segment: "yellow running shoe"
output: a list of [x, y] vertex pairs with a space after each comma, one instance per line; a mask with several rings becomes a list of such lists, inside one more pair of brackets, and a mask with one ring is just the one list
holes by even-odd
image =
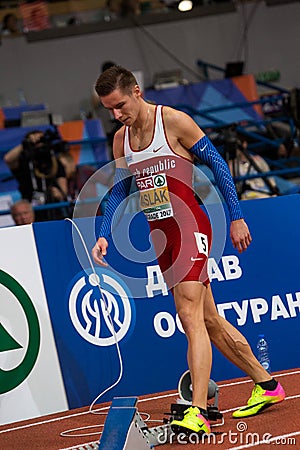
[[252, 416], [257, 414], [268, 407], [269, 407], [284, 400], [285, 396], [284, 390], [279, 381], [276, 390], [270, 391], [264, 390], [260, 385], [256, 384], [253, 389], [251, 396], [247, 403], [247, 406], [241, 408], [233, 412], [232, 416], [235, 418], [242, 418]]
[[211, 431], [210, 425], [208, 421], [201, 413], [198, 407], [191, 406], [184, 411], [184, 418], [181, 420], [173, 420], [170, 425], [172, 430], [177, 434], [180, 432], [184, 431], [188, 433], [190, 432], [203, 433], [209, 434]]

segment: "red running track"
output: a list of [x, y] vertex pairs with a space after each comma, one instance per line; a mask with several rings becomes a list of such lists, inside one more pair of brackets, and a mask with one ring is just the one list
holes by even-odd
[[[286, 392], [286, 399], [282, 403], [272, 406], [259, 415], [244, 419], [233, 419], [231, 415], [233, 410], [245, 405], [250, 395], [253, 385], [248, 378], [219, 382], [219, 408], [223, 414], [224, 424], [213, 427], [214, 434], [209, 441], [207, 437], [203, 442], [190, 443], [187, 437], [180, 442], [174, 441], [155, 448], [165, 450], [192, 450], [196, 448], [225, 450], [240, 450], [256, 447], [260, 450], [282, 448], [293, 450], [300, 449], [300, 368], [273, 374], [282, 384]], [[93, 443], [98, 442], [110, 403], [94, 406], [99, 414], [90, 413], [87, 407], [25, 421], [0, 426], [0, 450], [79, 450], [83, 450]], [[163, 418], [168, 418], [164, 413], [170, 412], [170, 404], [175, 402], [179, 395], [174, 391], [170, 391], [139, 397], [138, 409], [144, 420], [150, 415], [147, 423], [149, 427], [160, 425]], [[61, 436], [62, 431], [78, 429], [65, 436]], [[140, 450], [137, 448], [129, 450]]]

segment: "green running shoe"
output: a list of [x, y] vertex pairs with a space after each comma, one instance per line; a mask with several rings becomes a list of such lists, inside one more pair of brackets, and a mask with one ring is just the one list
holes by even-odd
[[177, 434], [184, 431], [188, 433], [192, 432], [209, 434], [211, 431], [210, 425], [208, 421], [200, 412], [199, 408], [191, 406], [191, 407], [184, 411], [184, 418], [181, 420], [173, 420], [170, 425], [172, 430]]
[[260, 385], [256, 384], [253, 389], [251, 396], [247, 403], [247, 406], [241, 408], [233, 412], [232, 416], [235, 418], [242, 418], [252, 416], [257, 414], [268, 407], [269, 407], [276, 403], [283, 401], [285, 397], [285, 393], [283, 388], [279, 382], [275, 390], [271, 391], [264, 390]]

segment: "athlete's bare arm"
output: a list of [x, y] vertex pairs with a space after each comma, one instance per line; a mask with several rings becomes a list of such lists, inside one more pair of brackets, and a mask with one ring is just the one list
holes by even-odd
[[[178, 111], [169, 107], [163, 107], [163, 116], [166, 129], [166, 132], [169, 142], [176, 154], [193, 160], [193, 156], [189, 151], [204, 135], [204, 133], [198, 125], [194, 121], [192, 118], [182, 111]], [[252, 240], [248, 227], [244, 219], [231, 221], [230, 230], [230, 236], [233, 246], [240, 253], [247, 249]]]
[[121, 168], [128, 168], [124, 156], [124, 149], [123, 145], [124, 137], [124, 126], [123, 126], [116, 132], [114, 136], [113, 147], [113, 154], [116, 166], [116, 167]]
[[[124, 136], [124, 127], [123, 127], [117, 131], [114, 137], [113, 148], [113, 152], [116, 168], [127, 168], [127, 165], [124, 156], [123, 142]], [[102, 266], [107, 266], [107, 263], [102, 259], [107, 253], [108, 242], [106, 238], [100, 236], [92, 250], [92, 254], [94, 261], [98, 264]]]

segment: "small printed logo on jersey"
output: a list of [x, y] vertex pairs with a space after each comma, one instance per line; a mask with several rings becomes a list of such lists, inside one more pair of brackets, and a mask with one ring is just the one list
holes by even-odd
[[166, 176], [165, 174], [159, 174], [154, 177], [154, 183], [156, 187], [160, 187], [159, 188], [167, 185]]
[[127, 155], [126, 154], [125, 159], [127, 164], [130, 164], [133, 160], [133, 155], [131, 154]]
[[138, 179], [136, 179], [136, 183], [140, 191], [151, 189], [155, 188], [154, 187], [154, 183], [153, 176], [149, 176], [151, 177], [146, 177]]
[[68, 297], [69, 305], [69, 314], [74, 327], [84, 340], [98, 346], [111, 346], [122, 340], [125, 336], [130, 334], [133, 330], [135, 322], [135, 305], [131, 294], [128, 288], [122, 280], [113, 272], [107, 269], [97, 268], [96, 273], [83, 271], [78, 274], [72, 282]]
[[158, 148], [154, 149], [153, 148], [153, 153], [155, 153], [162, 149], [163, 147], [163, 145]]

